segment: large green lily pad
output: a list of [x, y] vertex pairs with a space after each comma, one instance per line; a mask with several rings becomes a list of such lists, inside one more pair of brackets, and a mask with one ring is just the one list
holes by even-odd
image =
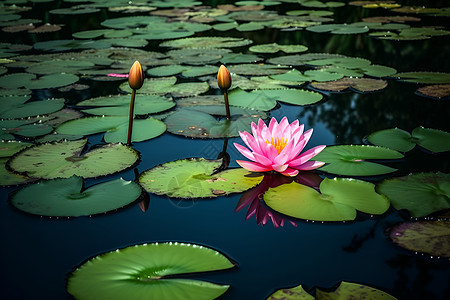
[[328, 81], [337, 80], [343, 77], [345, 75], [338, 73], [330, 72], [325, 69], [315, 70], [309, 70], [302, 73], [299, 71], [295, 69], [290, 71], [283, 74], [269, 76], [273, 79], [284, 81], [300, 82], [323, 81]]
[[64, 86], [72, 84], [79, 80], [78, 76], [71, 74], [67, 74], [63, 73], [59, 74], [54, 74], [46, 75], [39, 77], [33, 74], [25, 73], [13, 73], [0, 77], [0, 87], [5, 88], [17, 88], [22, 87], [33, 90], [34, 89], [40, 89], [55, 88]]
[[342, 92], [348, 89], [358, 92], [363, 93], [379, 91], [387, 87], [388, 84], [385, 80], [368, 78], [350, 78], [346, 77], [335, 81], [321, 82], [315, 82], [311, 83], [311, 86], [316, 89], [325, 91], [336, 92]]
[[450, 221], [423, 221], [419, 222], [407, 222], [396, 225], [390, 231], [389, 236], [396, 244], [402, 247], [415, 252], [427, 253], [433, 256], [450, 258]]
[[450, 73], [428, 72], [406, 72], [402, 73], [398, 73], [394, 76], [402, 81], [415, 83], [434, 84], [443, 84], [450, 83]]
[[[104, 116], [100, 117], [87, 117], [69, 121], [62, 124], [55, 129], [57, 133], [71, 135], [89, 135], [104, 132], [106, 132], [104, 139], [106, 143], [117, 143], [119, 142], [126, 143], [128, 134], [128, 117], [116, 116]], [[157, 137], [165, 132], [166, 128], [165, 124], [161, 121], [151, 117], [144, 119], [134, 119], [133, 122], [132, 142], [139, 142]]]
[[136, 245], [102, 254], [89, 260], [74, 271], [68, 279], [67, 291], [78, 300], [89, 300], [93, 299], [100, 300], [140, 299], [177, 300], [204, 300], [215, 299], [224, 293], [230, 285], [220, 285], [204, 281], [180, 278], [181, 275], [197, 272], [203, 272], [228, 269], [234, 266], [226, 257], [217, 251], [203, 246], [174, 242]]
[[372, 144], [389, 148], [399, 151], [404, 152], [412, 150], [416, 144], [432, 152], [442, 152], [450, 150], [450, 133], [434, 129], [429, 129], [421, 127], [418, 127], [413, 130], [411, 134], [399, 128], [389, 129], [378, 131], [369, 135], [367, 138]]
[[229, 94], [229, 104], [235, 106], [254, 109], [257, 110], [267, 111], [273, 109], [277, 104], [276, 100], [272, 97], [267, 95], [264, 90], [256, 91], [258, 90], [247, 92], [238, 88], [232, 90]]
[[394, 208], [399, 209], [407, 209], [413, 217], [422, 217], [438, 211], [450, 208], [450, 174], [439, 173], [423, 173], [413, 174], [403, 177], [389, 179], [385, 180], [377, 186], [377, 191], [387, 196], [390, 200]]
[[161, 43], [160, 46], [164, 47], [181, 48], [228, 48], [244, 46], [248, 45], [252, 43], [252, 41], [247, 39], [242, 38], [222, 37], [193, 37], [191, 38], [187, 38], [174, 40]]
[[26, 176], [21, 175], [10, 172], [6, 169], [6, 164], [8, 160], [8, 158], [0, 158], [0, 186], [4, 187], [11, 186], [28, 183], [37, 180], [34, 178], [30, 178]]
[[149, 192], [176, 198], [210, 198], [245, 191], [255, 186], [261, 182], [263, 178], [263, 173], [253, 173], [241, 168], [226, 170], [213, 175], [214, 170], [221, 166], [223, 160], [209, 160], [202, 158], [189, 158], [165, 163], [143, 172], [139, 178], [139, 182], [142, 187]]
[[27, 186], [15, 193], [10, 199], [12, 205], [19, 209], [28, 213], [42, 216], [71, 217], [88, 216], [115, 210], [129, 204], [137, 199], [140, 195], [142, 191], [138, 184], [131, 181], [126, 181], [121, 178], [97, 184], [86, 189], [83, 189], [83, 181], [81, 177], [74, 176], [69, 178], [42, 181], [37, 184]]
[[27, 148], [13, 156], [7, 163], [7, 167], [11, 170], [35, 178], [53, 179], [56, 178], [68, 178], [74, 175], [80, 176], [84, 178], [107, 175], [121, 171], [135, 164], [139, 158], [138, 153], [130, 147], [120, 144], [108, 144], [95, 149], [86, 153], [81, 153], [87, 142], [87, 139], [75, 141], [65, 141], [54, 143], [47, 143]]
[[326, 24], [307, 27], [306, 30], [318, 33], [329, 32], [333, 34], [355, 34], [364, 33], [369, 31], [369, 27], [367, 25], [360, 23], [354, 23], [352, 24]]
[[296, 105], [307, 105], [316, 103], [322, 100], [323, 96], [319, 93], [311, 91], [304, 90], [298, 89], [266, 89], [261, 91], [266, 95], [281, 102]]
[[112, 47], [110, 43], [102, 40], [50, 40], [46, 41], [38, 42], [33, 45], [34, 49], [43, 51], [56, 52], [73, 50], [88, 49], [99, 49]]
[[188, 109], [180, 109], [167, 117], [164, 121], [168, 131], [174, 134], [195, 138], [214, 138], [235, 137], [239, 136], [239, 131], [247, 131], [251, 130], [251, 123], [254, 122], [256, 123], [261, 116], [256, 113], [255, 115], [240, 115], [232, 116], [231, 121], [224, 118], [218, 120], [210, 114], [199, 111]]
[[333, 300], [350, 299], [383, 300], [395, 300], [398, 299], [382, 291], [366, 285], [342, 281], [338, 287], [333, 291], [325, 291], [318, 288], [316, 290], [315, 296], [313, 296], [304, 289], [301, 285], [291, 288], [285, 288], [278, 290], [268, 297], [267, 300], [276, 300], [280, 299], [287, 300]]
[[13, 135], [18, 135], [24, 137], [36, 137], [45, 135], [53, 131], [53, 127], [46, 124], [43, 124], [38, 121], [37, 122], [26, 120], [11, 119], [9, 120], [0, 120], [0, 139], [7, 140], [12, 140], [14, 139]]
[[350, 176], [366, 176], [379, 175], [393, 172], [397, 170], [380, 164], [368, 161], [366, 160], [396, 159], [403, 158], [402, 154], [394, 150], [382, 147], [358, 145], [338, 145], [326, 147], [321, 153], [314, 157], [315, 160], [324, 162], [327, 164], [318, 169], [319, 170], [335, 174]]
[[21, 150], [32, 145], [31, 143], [17, 141], [11, 140], [13, 141], [0, 141], [0, 158], [9, 157]]
[[50, 99], [38, 101], [31, 101], [27, 102], [29, 97], [28, 96], [24, 97], [19, 98], [15, 97], [1, 97], [0, 118], [22, 118], [40, 115], [45, 114], [49, 114], [58, 111], [64, 107], [64, 99]]
[[355, 220], [357, 210], [370, 214], [383, 214], [389, 207], [389, 202], [386, 197], [376, 193], [374, 184], [363, 181], [352, 179], [337, 178], [333, 179], [325, 178], [320, 185], [320, 193], [314, 189], [294, 182], [269, 189], [264, 195], [264, 200], [269, 207], [281, 213], [297, 218], [309, 220], [326, 221], [336, 221]]
[[258, 53], [275, 53], [281, 51], [287, 53], [298, 53], [307, 51], [308, 49], [306, 46], [302, 45], [280, 45], [276, 43], [271, 43], [273, 44], [264, 44], [252, 46], [249, 49], [250, 51]]
[[147, 70], [147, 74], [151, 76], [170, 76], [175, 75], [180, 73], [185, 77], [196, 77], [213, 74], [217, 73], [218, 69], [216, 66], [207, 66], [209, 65], [201, 66], [197, 66], [175, 65], [169, 65], [165, 66], [161, 66], [153, 68]]
[[[82, 107], [90, 107], [90, 108], [82, 110], [83, 112], [96, 115], [105, 115], [128, 116], [129, 114], [131, 95], [109, 95], [111, 96], [106, 96], [88, 99], [78, 103], [77, 106]], [[152, 95], [137, 93], [135, 102], [134, 111], [135, 115], [144, 115], [158, 113], [169, 109], [175, 106], [175, 102], [168, 98], [156, 95]]]

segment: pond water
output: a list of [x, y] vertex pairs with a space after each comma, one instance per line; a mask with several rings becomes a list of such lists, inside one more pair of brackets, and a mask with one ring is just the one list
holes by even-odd
[[[235, 212], [242, 193], [207, 199], [180, 199], [146, 192], [133, 203], [115, 211], [91, 216], [71, 218], [44, 217], [27, 214], [13, 207], [8, 199], [24, 185], [1, 188], [0, 220], [2, 245], [0, 252], [4, 299], [72, 299], [66, 290], [67, 278], [76, 267], [96, 255], [128, 246], [156, 242], [183, 242], [203, 245], [217, 250], [238, 264], [234, 269], [194, 275], [189, 277], [232, 286], [218, 299], [265, 299], [276, 290], [301, 284], [308, 289], [319, 288], [332, 289], [342, 281], [359, 283], [379, 289], [399, 299], [450, 299], [450, 259], [404, 249], [392, 242], [388, 235], [389, 228], [399, 223], [414, 220], [407, 211], [391, 208], [382, 215], [358, 214], [354, 221], [338, 222], [309, 221], [276, 214], [286, 220], [284, 226], [276, 228], [270, 220], [262, 227], [253, 216], [246, 220], [247, 207]], [[291, 123], [296, 119], [305, 125], [305, 129], [314, 128], [314, 133], [306, 148], [322, 145], [332, 146], [368, 143], [365, 137], [379, 130], [397, 127], [409, 132], [420, 126], [450, 132], [448, 94], [440, 99], [420, 95], [415, 91], [426, 84], [402, 82], [395, 76], [385, 77], [388, 86], [368, 94], [352, 90], [336, 93], [315, 89], [307, 81], [297, 88], [320, 92], [324, 98], [318, 103], [302, 106], [279, 102], [268, 114], [279, 121], [286, 115]], [[315, 32], [300, 27], [276, 28], [267, 27], [250, 31], [235, 30], [221, 31], [212, 29], [194, 33], [191, 37], [211, 36], [245, 38], [253, 41], [253, 45], [276, 43], [283, 45], [303, 45], [309, 48], [305, 53], [331, 53], [367, 59], [373, 64], [394, 68], [399, 72], [449, 72], [449, 35], [438, 35], [416, 40], [393, 40], [379, 39], [369, 35], [377, 30], [352, 34], [339, 34]], [[72, 33], [103, 28], [101, 24], [105, 20], [129, 16], [150, 16], [149, 12], [115, 12], [98, 3], [99, 11], [87, 14], [57, 14], [49, 11], [84, 4], [79, 1], [4, 1], [3, 9], [14, 3], [32, 9], [16, 13], [24, 19], [39, 19], [46, 23], [63, 25], [61, 30], [47, 33], [11, 32], [2, 30], [0, 34], [2, 43], [33, 45], [43, 41], [71, 39]], [[118, 178], [132, 181], [143, 172], [158, 165], [184, 158], [201, 157], [216, 159], [223, 147], [224, 139], [194, 139], [166, 132], [156, 138], [132, 144], [140, 154], [140, 161], [135, 167], [111, 175], [85, 179], [85, 187]], [[338, 24], [359, 22], [368, 17], [401, 15], [420, 18], [420, 21], [407, 21], [412, 27], [444, 26], [448, 17], [425, 14], [407, 14], [384, 8], [366, 8], [347, 4], [342, 7], [312, 8], [293, 1], [267, 6], [263, 9], [281, 15], [294, 10], [321, 10], [334, 12], [324, 24]], [[403, 159], [383, 162], [399, 171], [375, 176], [345, 176], [377, 184], [386, 179], [422, 172], [450, 173], [449, 152], [431, 153], [416, 146]], [[32, 100], [42, 100], [51, 97], [63, 97], [68, 108], [85, 99], [117, 93], [121, 81], [101, 81], [92, 79], [95, 75], [80, 76], [79, 83], [89, 86], [86, 90], [64, 92], [57, 88], [32, 89]], [[228, 153], [231, 157], [230, 168], [238, 168], [237, 159], [245, 159], [231, 144], [243, 142], [239, 137], [228, 138]], [[289, 53], [256, 53], [249, 51], [249, 45], [232, 49], [236, 53], [259, 55], [262, 63]], [[158, 45], [168, 40], [155, 39], [138, 49], [166, 54], [169, 49]], [[445, 1], [397, 1], [402, 5], [446, 6]], [[102, 133], [89, 135], [89, 150], [105, 143]], [[16, 55], [34, 55], [57, 52], [29, 49], [10, 55], [1, 54], [14, 60]], [[178, 75], [179, 80], [185, 82], [216, 81], [214, 73], [210, 77], [188, 78]], [[7, 70], [4, 75], [23, 72], [20, 66], [10, 67], [2, 61]], [[0, 22], [3, 29], [12, 26], [6, 12]], [[204, 5], [216, 6], [234, 1], [203, 1]], [[314, 172], [322, 177], [342, 177], [319, 170]], [[212, 87], [204, 94], [221, 95], [220, 89]], [[15, 139], [34, 143], [34, 138], [14, 135]], [[144, 213], [139, 203], [149, 199], [148, 208]], [[113, 1], [111, 7], [126, 5], [129, 1]], [[141, 5], [152, 6], [152, 1], [136, 1]], [[302, 72], [310, 67], [296, 66]], [[230, 60], [228, 67], [239, 64]], [[143, 65], [145, 70], [156, 66]], [[161, 6], [155, 12], [169, 8]], [[218, 61], [211, 64], [219, 68]], [[248, 22], [241, 18], [239, 24]], [[136, 102], [141, 97], [137, 91]]]

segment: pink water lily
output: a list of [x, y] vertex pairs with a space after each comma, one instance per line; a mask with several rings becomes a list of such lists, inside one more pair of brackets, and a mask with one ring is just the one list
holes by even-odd
[[313, 170], [325, 164], [319, 161], [311, 161], [310, 159], [320, 153], [326, 146], [324, 145], [318, 146], [301, 153], [311, 137], [313, 129], [310, 129], [303, 133], [304, 125], [299, 125], [298, 119], [289, 124], [288, 118], [284, 117], [279, 124], [274, 117], [272, 118], [268, 127], [260, 118], [258, 124], [252, 123], [251, 127], [253, 135], [245, 131], [239, 133], [242, 139], [249, 149], [239, 144], [235, 143], [234, 144], [238, 151], [252, 161], [237, 160], [237, 163], [242, 167], [250, 171], [258, 172], [275, 171], [287, 176], [296, 176], [300, 170]]

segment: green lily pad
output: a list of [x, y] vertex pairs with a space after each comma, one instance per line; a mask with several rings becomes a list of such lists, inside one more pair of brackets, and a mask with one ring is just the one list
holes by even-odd
[[[180, 278], [181, 275], [197, 272], [204, 272], [228, 269], [234, 266], [224, 255], [210, 248], [193, 244], [189, 244], [174, 242], [136, 245], [102, 254], [89, 260], [74, 271], [68, 279], [67, 290], [71, 295], [80, 300], [95, 299], [100, 300], [136, 299], [140, 298], [166, 300], [206, 300], [215, 299], [227, 291], [230, 285], [220, 285], [204, 281]], [[170, 275], [179, 275], [178, 277], [166, 277]]]
[[350, 176], [366, 176], [379, 175], [393, 172], [397, 170], [380, 164], [368, 161], [366, 160], [373, 160], [398, 159], [403, 157], [402, 154], [394, 150], [382, 147], [357, 145], [339, 145], [327, 147], [320, 153], [314, 157], [315, 160], [325, 162], [327, 164], [319, 168], [319, 170], [334, 174]]
[[75, 38], [84, 39], [90, 39], [102, 37], [107, 38], [121, 38], [128, 37], [133, 35], [133, 32], [129, 30], [125, 30], [105, 29], [99, 29], [95, 30], [88, 30], [74, 33], [71, 35]]
[[256, 91], [247, 92], [238, 88], [230, 91], [229, 96], [229, 104], [235, 106], [256, 109], [254, 110], [268, 111], [274, 108], [278, 104], [272, 97], [265, 94], [265, 91], [261, 90], [262, 91]]
[[247, 39], [242, 38], [222, 37], [195, 37], [191, 38], [179, 39], [176, 40], [164, 42], [159, 45], [163, 47], [182, 48], [226, 48], [239, 47], [248, 45], [252, 43], [252, 41]]
[[342, 74], [331, 72], [325, 69], [313, 70], [309, 70], [302, 73], [295, 69], [290, 71], [283, 74], [273, 75], [269, 77], [276, 80], [287, 81], [297, 82], [318, 81], [330, 81], [337, 80], [345, 76]]
[[329, 32], [333, 34], [357, 34], [364, 33], [369, 31], [369, 28], [367, 26], [358, 24], [322, 24], [324, 25], [319, 25], [307, 27], [306, 30], [318, 33]]
[[131, 181], [126, 181], [121, 178], [97, 184], [84, 190], [82, 177], [72, 176], [73, 177], [39, 182], [39, 184], [30, 185], [21, 189], [10, 198], [11, 204], [17, 208], [28, 213], [42, 216], [71, 217], [88, 216], [115, 210], [131, 203], [139, 197], [142, 191], [138, 184]]
[[297, 53], [304, 52], [308, 50], [308, 47], [307, 47], [303, 45], [280, 45], [276, 43], [271, 43], [273, 44], [264, 44], [252, 46], [248, 49], [252, 52], [261, 53], [275, 53], [281, 51], [287, 53]]
[[415, 83], [434, 84], [443, 84], [450, 83], [450, 73], [428, 72], [405, 72], [403, 73], [398, 73], [394, 76], [398, 79], [402, 81]]
[[390, 231], [389, 235], [393, 242], [406, 249], [417, 252], [427, 253], [433, 256], [450, 258], [450, 221], [423, 221], [419, 222], [407, 222], [396, 225]]
[[167, 131], [168, 131], [174, 134], [195, 138], [214, 138], [235, 137], [239, 136], [239, 131], [247, 131], [251, 130], [251, 123], [258, 121], [260, 115], [243, 115], [233, 116], [231, 120], [227, 120], [224, 118], [218, 120], [211, 115], [206, 113], [189, 109], [181, 109], [176, 111], [167, 117], [164, 121], [167, 127]]
[[281, 66], [277, 66], [265, 64], [241, 64], [237, 65], [233, 65], [228, 68], [231, 73], [242, 75], [250, 75], [254, 76], [271, 75], [286, 73], [289, 69], [285, 67]]
[[[131, 99], [130, 95], [109, 95], [111, 96], [106, 96], [88, 99], [78, 103], [77, 106], [82, 107], [90, 107], [87, 109], [82, 110], [83, 112], [96, 115], [116, 115], [128, 116], [129, 114], [130, 99]], [[144, 115], [158, 113], [170, 109], [175, 106], [175, 102], [168, 98], [156, 95], [149, 95], [137, 93], [134, 109], [134, 113], [137, 115]]]
[[227, 53], [229, 54], [224, 54], [220, 60], [221, 63], [226, 64], [233, 64], [248, 63], [252, 63], [257, 62], [262, 60], [261, 58], [257, 56], [252, 54], [234, 53]]
[[[286, 87], [283, 85], [295, 86], [299, 86], [303, 84], [303, 82], [299, 83], [300, 82], [290, 82], [275, 80], [267, 76], [255, 76], [250, 78], [250, 79], [244, 76], [232, 75], [232, 84], [234, 88], [239, 88], [243, 90], [250, 90], [273, 89], [283, 89]], [[219, 88], [217, 84], [217, 80], [212, 80], [210, 83], [211, 86], [215, 88]]]
[[21, 99], [17, 99], [17, 97], [2, 97], [1, 102], [2, 105], [0, 109], [0, 118], [22, 118], [51, 113], [58, 111], [64, 107], [64, 99], [52, 99], [37, 101], [25, 102], [29, 99], [28, 95], [27, 97]]
[[187, 7], [201, 5], [202, 5], [202, 2], [193, 0], [180, 0], [160, 1], [156, 1], [156, 0], [151, 2], [151, 5], [157, 7], [182, 7], [180, 8]]
[[267, 300], [276, 300], [280, 299], [291, 300], [315, 300], [313, 299], [321, 300], [325, 299], [330, 300], [349, 299], [354, 298], [376, 300], [396, 300], [398, 299], [382, 291], [366, 285], [342, 281], [338, 287], [333, 291], [324, 291], [318, 288], [316, 290], [315, 296], [313, 296], [306, 291], [301, 285], [291, 288], [285, 288], [278, 290], [268, 297]]
[[151, 76], [170, 76], [180, 74], [185, 77], [196, 77], [213, 74], [217, 73], [218, 69], [216, 66], [207, 66], [209, 65], [201, 66], [194, 66], [172, 65], [168, 65], [166, 66], [161, 66], [153, 68], [147, 70], [147, 74]]
[[6, 164], [8, 160], [8, 158], [0, 158], [0, 186], [5, 187], [11, 186], [28, 183], [37, 180], [22, 175], [9, 172], [6, 168]]
[[42, 144], [27, 148], [13, 156], [8, 162], [7, 166], [11, 170], [35, 178], [53, 179], [56, 178], [68, 178], [74, 175], [80, 176], [86, 178], [107, 175], [121, 171], [135, 164], [139, 158], [138, 153], [130, 147], [120, 144], [108, 144], [83, 154], [82, 151], [88, 141], [85, 139], [76, 141], [66, 141], [55, 143]]
[[38, 42], [33, 45], [34, 49], [43, 51], [56, 52], [75, 50], [86, 49], [96, 49], [107, 48], [112, 47], [110, 43], [100, 40], [51, 40], [49, 41]]
[[329, 58], [317, 58], [305, 62], [306, 64], [314, 66], [330, 66], [341, 67], [349, 69], [360, 69], [365, 68], [371, 65], [370, 61], [366, 59], [354, 57], [338, 56], [332, 56]]
[[[199, 105], [191, 106], [185, 105], [185, 109], [193, 110], [206, 113], [210, 115], [217, 116], [226, 116], [226, 109], [224, 104], [222, 105]], [[264, 112], [258, 111], [252, 109], [248, 109], [239, 107], [230, 106], [230, 116], [235, 116], [250, 115], [255, 118], [267, 119], [268, 115]]]
[[[347, 57], [342, 55], [325, 53], [306, 53], [308, 54], [296, 55], [292, 55], [278, 56], [267, 60], [268, 63], [276, 65], [289, 66], [299, 66], [304, 65], [308, 62], [315, 60], [330, 59], [342, 58]], [[334, 65], [331, 62], [330, 65]]]
[[38, 78], [34, 74], [24, 73], [13, 73], [0, 77], [0, 87], [5, 88], [17, 88], [24, 87], [31, 90], [36, 89], [41, 89], [56, 88], [72, 84], [79, 80], [78, 76], [71, 74], [53, 74], [42, 76]]
[[53, 127], [48, 125], [37, 122], [25, 120], [18, 120], [13, 119], [9, 120], [0, 120], [0, 129], [1, 127], [0, 135], [0, 139], [9, 140], [13, 140], [14, 136], [11, 134], [18, 135], [24, 137], [36, 137], [45, 135], [53, 131]]
[[173, 49], [165, 53], [170, 56], [176, 63], [181, 64], [200, 65], [215, 64], [220, 61], [221, 58], [226, 54], [231, 52], [231, 49], [223, 49], [209, 48], [203, 49], [190, 48], [186, 49]]
[[[96, 13], [100, 11], [100, 9], [91, 7], [71, 7], [69, 8], [65, 8], [55, 9], [48, 11], [52, 14], [61, 15], [84, 15], [94, 13]], [[51, 1], [47, 1], [45, 2], [49, 2]]]
[[135, 29], [141, 27], [145, 27], [149, 24], [157, 24], [165, 22], [166, 19], [161, 17], [155, 16], [131, 16], [133, 17], [128, 17], [110, 18], [102, 22], [101, 21], [101, 25], [105, 27], [117, 29]]
[[209, 160], [202, 158], [190, 158], [170, 162], [157, 166], [142, 173], [139, 179], [139, 184], [147, 191], [155, 194], [178, 198], [210, 198], [245, 191], [255, 186], [261, 182], [263, 178], [263, 173], [253, 173], [241, 168], [226, 170], [213, 175], [214, 170], [222, 164], [222, 160]]
[[388, 179], [384, 181], [377, 186], [377, 191], [387, 196], [390, 200], [394, 208], [398, 210], [403, 209], [408, 210], [413, 217], [422, 217], [438, 211], [450, 208], [450, 203], [448, 200], [450, 196], [450, 174], [438, 173], [422, 173], [418, 174], [412, 174], [404, 177]]
[[385, 147], [403, 152], [407, 152], [413, 149], [416, 144], [434, 153], [449, 151], [450, 149], [450, 133], [434, 129], [429, 129], [421, 127], [418, 127], [413, 130], [411, 134], [403, 130], [398, 128], [382, 130], [371, 134], [367, 138], [372, 144]]
[[[207, 92], [209, 90], [209, 86], [207, 82], [190, 82], [176, 83], [177, 79], [176, 77], [164, 77], [160, 78], [153, 78], [146, 80], [146, 84], [138, 91], [144, 94], [151, 94], [164, 95], [169, 94], [175, 97], [183, 97], [196, 96], [203, 93]], [[124, 82], [124, 83], [120, 85], [120, 89], [127, 92], [131, 93], [131, 89], [129, 86], [128, 82]]]
[[363, 78], [351, 78], [345, 77], [335, 81], [319, 82], [315, 82], [311, 83], [311, 86], [316, 89], [325, 91], [336, 92], [342, 92], [348, 89], [350, 89], [356, 92], [364, 93], [373, 92], [379, 91], [387, 87], [387, 81], [379, 79]]
[[413, 28], [401, 28], [397, 29], [398, 33], [389, 29], [384, 29], [387, 31], [379, 31], [370, 33], [369, 35], [378, 39], [395, 40], [420, 40], [429, 39], [434, 36], [440, 36], [449, 35], [450, 31], [442, 30], [442, 28], [428, 27], [415, 27]]
[[236, 30], [243, 32], [251, 31], [255, 31], [264, 29], [267, 24], [266, 22], [257, 22], [251, 21], [253, 22], [249, 22], [241, 24], [236, 27]]
[[264, 200], [269, 207], [281, 213], [297, 218], [309, 220], [324, 221], [335, 221], [354, 220], [356, 217], [356, 210], [371, 214], [383, 214], [389, 207], [389, 202], [386, 197], [376, 193], [374, 184], [363, 181], [352, 179], [337, 178], [333, 179], [325, 178], [320, 185], [320, 193], [314, 189], [294, 182], [269, 189], [264, 195]]
[[13, 141], [0, 141], [0, 158], [10, 157], [19, 151], [23, 149], [32, 145], [34, 144], [18, 141], [11, 140]]
[[36, 63], [25, 69], [27, 72], [41, 75], [50, 74], [65, 73], [78, 74], [82, 74], [84, 70], [88, 70], [96, 65], [92, 62], [88, 61], [72, 60], [58, 60], [56, 61], [53, 60], [49, 61], [45, 61], [38, 63]]
[[[56, 132], [61, 134], [76, 135], [88, 135], [105, 132], [104, 139], [106, 143], [126, 143], [128, 134], [128, 117], [116, 116], [105, 116], [101, 117], [88, 117], [72, 120], [64, 123], [56, 128]], [[166, 128], [165, 124], [161, 121], [150, 117], [146, 119], [135, 119], [133, 123], [132, 142], [139, 142], [157, 137], [165, 132]]]
[[261, 91], [266, 95], [281, 102], [296, 105], [307, 105], [316, 103], [322, 100], [323, 96], [319, 93], [311, 91], [296, 89], [266, 89]]

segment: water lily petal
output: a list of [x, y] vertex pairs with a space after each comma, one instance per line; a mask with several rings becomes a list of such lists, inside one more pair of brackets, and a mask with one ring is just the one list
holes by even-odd
[[239, 132], [241, 138], [250, 150], [254, 152], [261, 152], [259, 145], [255, 139], [252, 135], [245, 131], [243, 132]]
[[285, 130], [289, 127], [289, 122], [287, 118], [288, 117], [284, 117], [280, 122], [279, 125], [279, 130], [283, 135], [285, 134], [283, 134]]
[[250, 171], [255, 172], [263, 172], [270, 171], [273, 169], [270, 167], [264, 166], [258, 163], [254, 162], [244, 161], [240, 160], [236, 160], [237, 163], [242, 167]]
[[266, 144], [266, 146], [264, 148], [266, 155], [267, 158], [274, 162], [276, 157], [278, 156], [278, 152], [274, 145], [273, 146], [270, 142], [269, 144]]
[[292, 177], [297, 175], [299, 172], [298, 170], [291, 168], [288, 167], [286, 170], [281, 173], [283, 175]]
[[318, 154], [327, 146], [323, 145], [320, 145], [322, 146], [317, 146], [313, 148], [312, 148], [307, 151], [303, 153], [295, 159], [291, 161], [290, 160], [289, 166], [292, 167], [299, 166], [310, 160], [313, 157]]
[[258, 153], [253, 153], [254, 158], [256, 158], [253, 160], [263, 165], [268, 166], [272, 165], [273, 162], [265, 156]]
[[255, 158], [252, 152], [245, 147], [239, 144], [235, 143], [233, 144], [239, 152], [247, 158], [251, 160], [255, 161]]
[[298, 166], [292, 167], [298, 170], [304, 170], [302, 171], [312, 170], [316, 169], [324, 165], [326, 163], [319, 161], [308, 161], [303, 164]]
[[284, 153], [280, 153], [276, 158], [275, 156], [274, 163], [274, 164], [281, 165], [287, 164], [286, 163], [288, 159], [288, 155]]
[[288, 167], [288, 165], [287, 164], [283, 165], [279, 165], [275, 164], [273, 165], [272, 166], [273, 170], [274, 170], [281, 173], [285, 171]]

